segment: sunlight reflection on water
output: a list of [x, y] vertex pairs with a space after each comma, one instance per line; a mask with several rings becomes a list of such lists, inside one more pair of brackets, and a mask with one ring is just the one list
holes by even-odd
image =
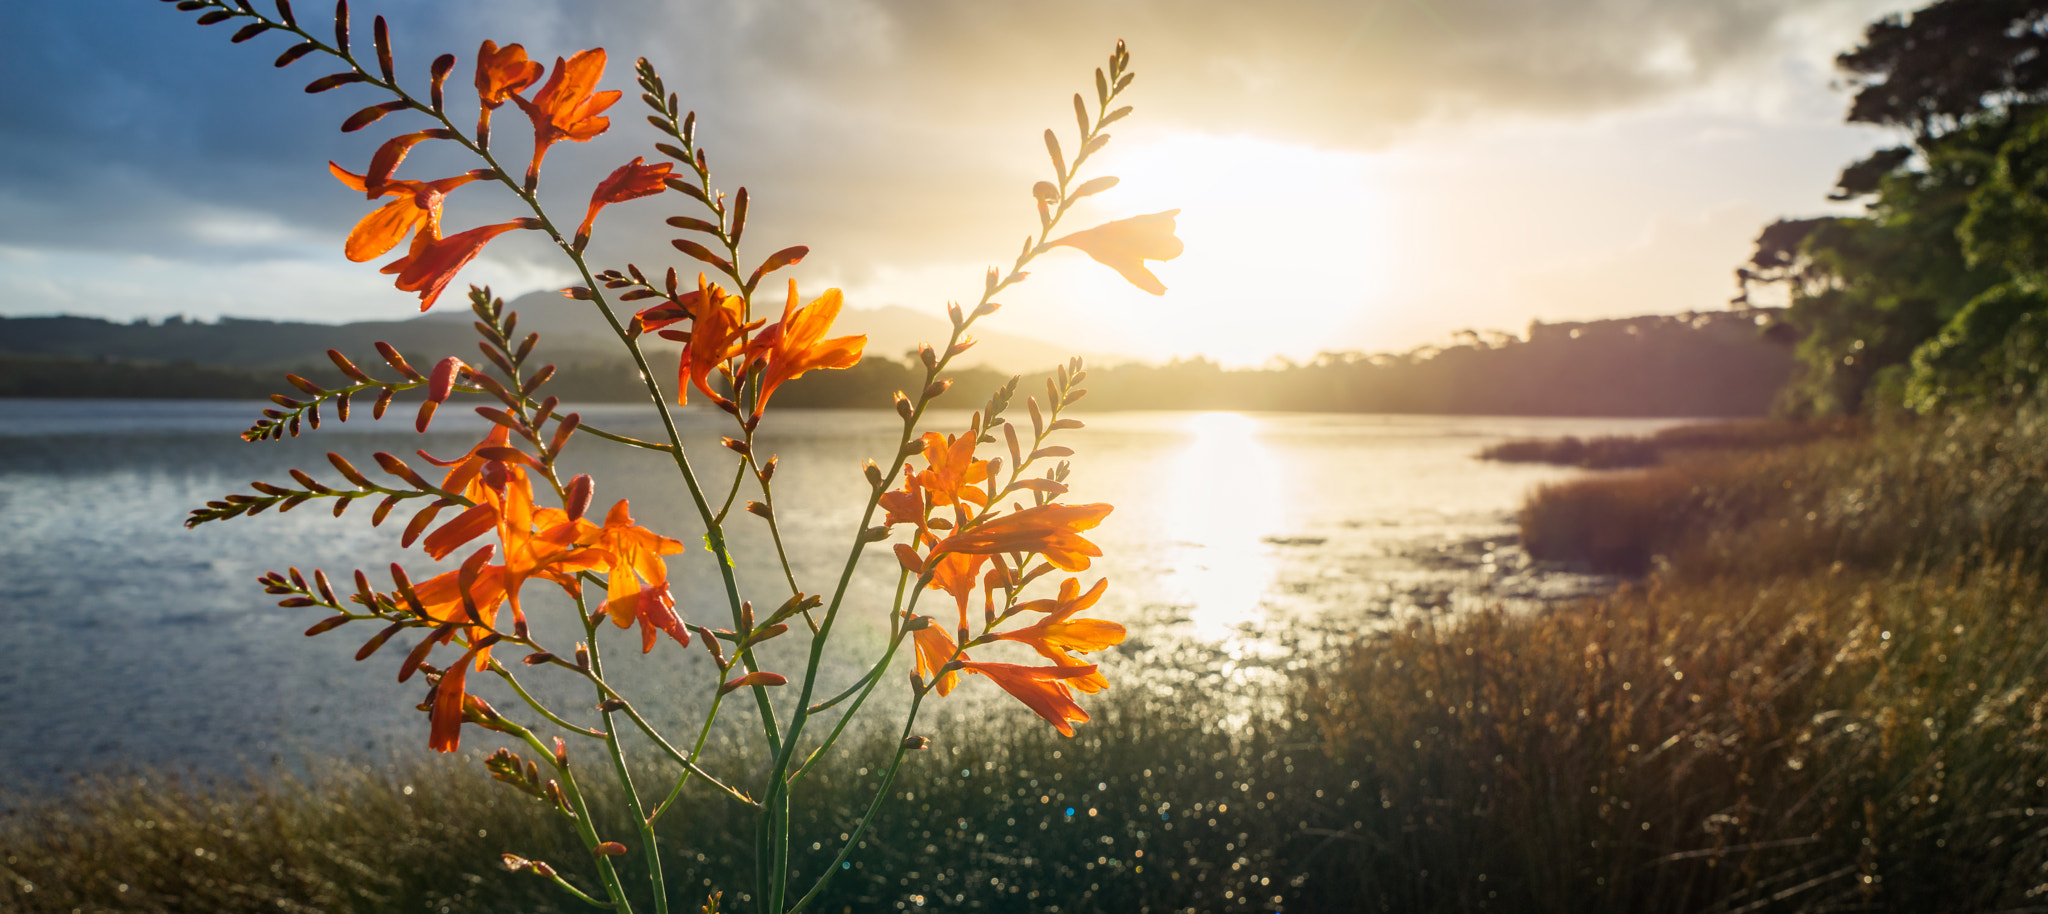
[[1201, 413], [1185, 419], [1190, 441], [1173, 460], [1168, 489], [1177, 494], [1168, 501], [1167, 523], [1172, 537], [1167, 583], [1175, 600], [1188, 607], [1194, 637], [1216, 642], [1233, 636], [1240, 627], [1260, 622], [1261, 599], [1276, 573], [1263, 540], [1284, 528], [1283, 507], [1277, 462], [1260, 437], [1262, 423], [1256, 418], [1234, 413]]

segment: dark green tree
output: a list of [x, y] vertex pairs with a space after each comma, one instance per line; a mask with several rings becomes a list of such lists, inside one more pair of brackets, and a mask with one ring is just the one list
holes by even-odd
[[1908, 130], [1912, 144], [1879, 151], [1845, 168], [1831, 199], [1864, 201], [1863, 217], [1782, 220], [1764, 229], [1752, 260], [1739, 274], [1745, 284], [1777, 285], [1789, 293], [1790, 305], [1776, 334], [1795, 342], [1800, 367], [1779, 406], [1792, 414], [1843, 414], [1899, 408], [1932, 409], [2032, 390], [2039, 358], [2032, 328], [2048, 325], [2038, 286], [2048, 255], [2041, 240], [2048, 233], [2048, 199], [2048, 134], [2039, 103], [2048, 97], [2048, 2], [1943, 0], [1908, 16], [1890, 16], [1869, 26], [1862, 44], [1837, 59], [1856, 91], [1848, 119]]

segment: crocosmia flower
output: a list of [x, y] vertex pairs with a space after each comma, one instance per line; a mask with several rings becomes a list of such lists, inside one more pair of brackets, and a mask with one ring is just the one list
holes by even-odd
[[543, 65], [536, 61], [529, 60], [523, 45], [516, 43], [500, 48], [494, 41], [484, 40], [478, 52], [475, 83], [481, 106], [486, 110], [497, 109], [519, 92], [539, 81], [544, 71]]
[[406, 256], [383, 267], [381, 272], [399, 275], [395, 285], [402, 291], [417, 292], [420, 296], [422, 313], [430, 308], [457, 273], [479, 254], [490, 241], [505, 232], [525, 228], [540, 228], [538, 220], [522, 218], [507, 222], [479, 227], [445, 238], [430, 238], [423, 233], [416, 233], [412, 251]]
[[[395, 198], [362, 218], [351, 231], [345, 245], [345, 256], [353, 262], [364, 262], [386, 254], [416, 231], [424, 232], [429, 238], [440, 238], [440, 219], [446, 195], [455, 188], [492, 175], [488, 169], [479, 169], [457, 176], [428, 182], [406, 181], [385, 181], [381, 188], [382, 195]], [[345, 185], [359, 192], [367, 192], [366, 179], [330, 162], [330, 171]]]
[[1145, 261], [1166, 261], [1177, 257], [1184, 251], [1184, 243], [1174, 235], [1179, 209], [1110, 222], [1048, 242], [1049, 246], [1069, 246], [1082, 251], [1098, 262], [1115, 270], [1135, 286], [1155, 295], [1163, 295], [1167, 289], [1146, 266]]
[[606, 205], [658, 194], [665, 190], [665, 179], [669, 176], [672, 165], [666, 162], [655, 165], [645, 165], [641, 156], [615, 170], [599, 184], [593, 194], [585, 216], [575, 235], [575, 244], [580, 247], [588, 240], [597, 214]]
[[620, 90], [594, 91], [606, 65], [606, 55], [602, 47], [578, 52], [566, 60], [558, 58], [553, 73], [531, 101], [517, 95], [511, 97], [528, 116], [534, 126], [535, 144], [526, 182], [530, 187], [537, 182], [539, 169], [549, 146], [562, 140], [585, 142], [603, 133], [609, 127], [609, 119], [601, 114], [622, 96]]
[[931, 505], [938, 506], [966, 503], [985, 505], [987, 501], [986, 493], [975, 485], [988, 478], [988, 461], [973, 459], [977, 438], [971, 433], [950, 437], [932, 431], [922, 437], [923, 451], [929, 468], [917, 474], [917, 483], [929, 494]]
[[1103, 555], [1098, 546], [1079, 535], [1080, 531], [1093, 528], [1114, 509], [1108, 504], [1067, 505], [1049, 504], [1024, 509], [1000, 516], [943, 540], [934, 548], [934, 556], [949, 553], [990, 554], [1019, 552], [1041, 554], [1050, 564], [1067, 571], [1086, 570], [1090, 557]]
[[[1126, 629], [1121, 624], [1101, 619], [1073, 619], [1076, 614], [1092, 606], [1106, 590], [1107, 580], [1101, 579], [1085, 593], [1080, 590], [1078, 579], [1070, 578], [1062, 582], [1057, 599], [1038, 600], [1018, 605], [1017, 609], [1045, 612], [1047, 616], [1030, 626], [1000, 633], [999, 638], [1029, 645], [1041, 655], [1063, 666], [1080, 667], [1088, 664], [1073, 657], [1072, 652], [1094, 652], [1121, 643], [1126, 639]], [[1067, 680], [1074, 688], [1091, 693], [1106, 687], [1106, 682], [1099, 672]]]
[[1091, 718], [1075, 701], [1065, 681], [1094, 675], [1098, 669], [1093, 665], [1038, 667], [1006, 663], [962, 661], [962, 669], [967, 672], [986, 676], [1055, 727], [1063, 736], [1074, 736], [1073, 724], [1085, 722]]
[[628, 502], [621, 499], [610, 511], [595, 546], [609, 555], [607, 597], [601, 609], [622, 629], [639, 622], [644, 653], [651, 651], [657, 639], [657, 632], [666, 633], [680, 645], [688, 646], [691, 637], [676, 613], [662, 556], [684, 552], [683, 544], [634, 524]]
[[757, 360], [766, 365], [752, 411], [759, 416], [778, 386], [811, 370], [850, 368], [860, 360], [867, 339], [865, 335], [825, 338], [844, 303], [839, 289], [829, 289], [815, 300], [799, 308], [796, 281], [791, 280], [782, 320], [766, 328], [750, 345], [750, 361]]

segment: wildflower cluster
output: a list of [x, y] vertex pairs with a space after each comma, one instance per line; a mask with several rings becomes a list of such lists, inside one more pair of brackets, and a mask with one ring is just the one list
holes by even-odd
[[[1032, 596], [1032, 584], [1055, 571], [1083, 572], [1102, 551], [1083, 535], [1111, 513], [1109, 504], [1067, 504], [1070, 450], [1052, 439], [1082, 423], [1062, 414], [1086, 393], [1078, 359], [1047, 380], [1045, 398], [1025, 397], [1029, 434], [1010, 418], [1015, 378], [955, 435], [920, 431], [921, 418], [950, 385], [943, 372], [975, 343], [969, 332], [1036, 257], [1062, 245], [1085, 252], [1156, 295], [1165, 290], [1144, 264], [1180, 254], [1170, 211], [1053, 236], [1074, 202], [1115, 186], [1115, 177], [1078, 178], [1130, 107], [1113, 105], [1134, 79], [1121, 42], [1095, 80], [1096, 106], [1075, 95], [1079, 145], [1069, 162], [1054, 131], [1044, 135], [1055, 177], [1032, 188], [1040, 223], [1007, 271], [991, 269], [974, 307], [949, 306], [952, 330], [944, 344], [922, 346], [923, 387], [894, 398], [903, 429], [894, 454], [865, 468], [871, 491], [840, 573], [825, 589], [806, 591], [781, 543], [773, 487], [777, 458], [758, 454], [755, 437], [777, 390], [809, 373], [855, 366], [866, 337], [832, 333], [844, 299], [835, 288], [805, 299], [791, 279], [780, 313], [757, 316], [755, 293], [768, 274], [801, 264], [809, 248], [787, 246], [747, 266], [742, 246], [751, 196], [716, 191], [695, 122], [645, 59], [634, 68], [661, 161], [634, 156], [596, 184], [580, 222], [565, 232], [537, 196], [549, 148], [605, 135], [621, 91], [601, 88], [608, 58], [600, 47], [541, 63], [520, 44], [481, 43], [473, 69], [478, 118], [470, 129], [457, 123], [446, 89], [459, 61], [446, 53], [430, 64], [423, 98], [400, 83], [384, 18], [374, 19], [372, 62], [355, 56], [346, 0], [336, 5], [331, 41], [304, 28], [286, 0], [267, 16], [246, 0], [181, 0], [202, 25], [238, 22], [237, 43], [274, 31], [296, 37], [277, 66], [321, 54], [343, 66], [306, 86], [312, 94], [358, 85], [388, 96], [346, 118], [341, 129], [356, 132], [393, 115], [423, 116], [426, 125], [382, 142], [361, 172], [330, 162], [339, 182], [378, 205], [349, 231], [343, 254], [360, 263], [406, 249], [381, 268], [426, 311], [492, 240], [514, 230], [544, 233], [583, 279], [563, 294], [588, 304], [639, 367], [666, 441], [644, 441], [590, 427], [544, 390], [555, 366], [530, 367], [539, 341], [487, 289], [470, 288], [483, 362], [446, 355], [422, 373], [387, 343], [377, 349], [396, 380], [378, 380], [337, 350], [329, 354], [348, 382], [332, 389], [297, 376], [244, 438], [261, 442], [320, 428], [323, 406], [346, 422], [353, 399], [372, 395], [380, 418], [399, 395], [419, 396], [418, 432], [455, 396], [478, 397], [492, 430], [461, 455], [416, 455], [440, 473], [435, 481], [392, 453], [375, 453], [381, 483], [336, 452], [327, 457], [345, 482], [331, 486], [298, 469], [289, 483], [258, 482], [192, 512], [190, 526], [331, 498], [337, 517], [358, 499], [377, 498], [373, 525], [407, 502], [419, 505], [399, 537], [438, 567], [424, 576], [393, 563], [383, 590], [362, 570], [345, 598], [322, 571], [269, 573], [260, 582], [286, 606], [328, 610], [308, 636], [364, 620], [382, 625], [355, 654], [362, 661], [408, 630], [417, 637], [399, 665], [399, 680], [423, 676], [430, 747], [455, 751], [468, 724], [524, 742], [531, 760], [500, 747], [485, 763], [495, 778], [553, 807], [575, 827], [592, 856], [600, 892], [578, 888], [574, 869], [506, 854], [507, 868], [543, 876], [594, 905], [627, 912], [623, 858], [637, 843], [659, 912], [669, 904], [653, 825], [693, 779], [758, 813], [754, 901], [777, 914], [811, 904], [837, 865], [800, 896], [789, 892], [790, 803], [806, 772], [835, 744], [906, 642], [914, 646], [913, 696], [899, 748], [860, 827], [841, 837], [843, 863], [886, 798], [906, 752], [929, 742], [911, 732], [928, 694], [948, 695], [963, 673], [987, 677], [1066, 735], [1089, 717], [1074, 698], [1108, 686], [1099, 666], [1080, 657], [1123, 641], [1122, 625], [1078, 616], [1101, 598], [1108, 582], [1065, 577], [1054, 596]], [[684, 551], [682, 541], [639, 524], [624, 499], [598, 513], [597, 481], [560, 470], [561, 453], [580, 434], [669, 457], [721, 575], [725, 620], [703, 621], [704, 607], [678, 607], [664, 559]], [[701, 693], [702, 730], [687, 751], [655, 728], [604, 673], [605, 624], [637, 631], [640, 654], [701, 644], [718, 671]], [[898, 535], [899, 584], [886, 648], [862, 676], [829, 699], [817, 699], [823, 660], [863, 553]], [[672, 246], [705, 270], [595, 269], [585, 255], [605, 207], [672, 194], [688, 199]], [[726, 695], [752, 697], [771, 764], [759, 780], [713, 776], [699, 762]], [[731, 490], [710, 490], [684, 447], [667, 404], [708, 403], [730, 417]], [[563, 740], [595, 742], [619, 778], [638, 836], [600, 835]], [[579, 722], [531, 694], [508, 664], [583, 679], [596, 695], [595, 718]], [[447, 234], [442, 223], [445, 198], [469, 185], [496, 186], [514, 203], [509, 218]], [[673, 785], [658, 803], [636, 790], [618, 730], [637, 729], [674, 764]], [[407, 155], [426, 142], [455, 144], [474, 156], [479, 166], [448, 177], [400, 177]], [[492, 142], [493, 116], [509, 103], [526, 115], [533, 133], [523, 172], [505, 168]], [[769, 524], [773, 556], [736, 556], [728, 545], [729, 509], [746, 487], [745, 512]], [[769, 562], [788, 586], [759, 614], [733, 573], [739, 560]], [[789, 634], [800, 617], [809, 648], [802, 671], [763, 670], [758, 646]], [[541, 643], [529, 613], [571, 611], [583, 637], [568, 646]], [[648, 345], [682, 345], [673, 393], [649, 370]], [[477, 676], [497, 679], [524, 707], [502, 712], [476, 693]], [[956, 614], [920, 614], [918, 602], [934, 590], [954, 598]], [[1037, 664], [993, 660], [1004, 641], [1035, 651]], [[836, 720], [822, 740], [806, 731], [835, 708]], [[977, 449], [1000, 444], [1007, 453], [979, 459]], [[978, 590], [983, 612], [969, 624]]]

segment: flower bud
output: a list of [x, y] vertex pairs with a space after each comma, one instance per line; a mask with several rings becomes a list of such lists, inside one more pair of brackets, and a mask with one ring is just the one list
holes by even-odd
[[588, 474], [580, 474], [572, 480], [567, 489], [564, 508], [570, 520], [582, 519], [594, 496], [594, 482]]
[[435, 403], [445, 402], [451, 395], [459, 373], [465, 371], [468, 367], [456, 356], [449, 356], [439, 361], [432, 370], [428, 386], [428, 400]]

